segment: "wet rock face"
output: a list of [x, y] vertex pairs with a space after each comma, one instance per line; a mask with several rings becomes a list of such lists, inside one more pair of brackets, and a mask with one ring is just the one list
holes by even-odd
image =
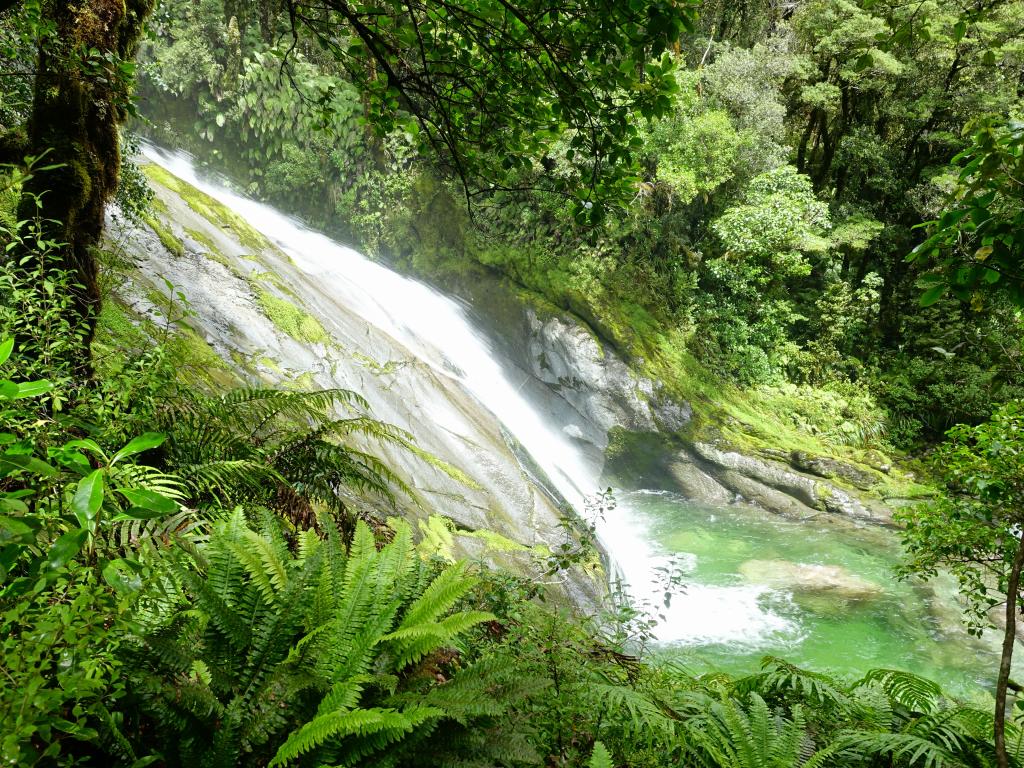
[[[786, 495], [802, 505], [813, 510], [819, 507], [820, 501], [816, 492], [814, 480], [774, 464], [733, 451], [724, 451], [706, 443], [695, 443], [693, 447], [697, 455], [711, 465], [721, 470], [724, 477], [741, 478], [752, 480], [759, 485]], [[741, 489], [736, 491], [746, 496]]]
[[[355, 313], [343, 298], [299, 269], [286, 253], [271, 245], [256, 252], [217, 223], [206, 219], [170, 190], [156, 184], [156, 192], [167, 211], [164, 224], [182, 244], [181, 252], [170, 252], [149, 228], [111, 219], [108, 232], [125, 242], [138, 269], [120, 297], [139, 316], [155, 317], [153, 296], [167, 293], [164, 277], [189, 298], [194, 312], [189, 324], [225, 361], [232, 361], [240, 377], [257, 384], [352, 389], [362, 394], [371, 405], [371, 416], [411, 432], [422, 450], [464, 473], [465, 480], [403, 449], [371, 441], [353, 446], [377, 456], [411, 484], [419, 500], [402, 502], [402, 512], [412, 519], [432, 513], [444, 514], [465, 530], [492, 530], [526, 547], [553, 547], [564, 538], [559, 502], [523, 461], [498, 420], [459, 381], [418, 360], [403, 343]], [[320, 321], [326, 338], [314, 342], [295, 337], [272, 318], [259, 298], [266, 291]], [[566, 574], [561, 592], [578, 607], [596, 612], [604, 595], [603, 577], [575, 569]]]
[[[502, 351], [520, 367], [524, 389], [541, 386], [550, 390], [533, 399], [547, 408], [551, 418], [565, 425], [565, 433], [591, 450], [592, 460], [599, 466], [604, 461], [605, 479], [623, 487], [671, 490], [699, 502], [718, 505], [744, 501], [799, 520], [828, 512], [856, 520], [888, 524], [892, 511], [884, 504], [855, 495], [839, 484], [867, 491], [878, 483], [883, 469], [871, 470], [831, 458], [779, 451], [767, 460], [704, 443], [683, 445], [672, 437], [685, 429], [693, 416], [690, 404], [669, 399], [659, 384], [638, 375], [579, 318], [550, 307], [538, 309], [520, 297], [505, 282], [485, 280], [454, 287], [465, 296]], [[624, 430], [632, 435], [624, 453], [610, 445], [609, 435]]]
[[833, 458], [815, 456], [799, 451], [795, 451], [790, 454], [790, 463], [795, 469], [813, 474], [826, 479], [842, 479], [863, 490], [867, 490], [878, 483], [879, 479], [872, 472]]
[[868, 522], [886, 525], [891, 522], [891, 509], [881, 501], [861, 497], [818, 475], [799, 471], [785, 461], [751, 456], [704, 442], [687, 443], [662, 433], [636, 433], [612, 430], [612, 444], [607, 453], [606, 476], [608, 481], [623, 487], [672, 491], [696, 502], [713, 505], [721, 505], [744, 502], [793, 519], [807, 519], [828, 513], [840, 516], [853, 523]]
[[536, 378], [552, 387], [586, 419], [605, 433], [614, 427], [643, 432], [675, 432], [685, 427], [693, 414], [689, 404], [676, 402], [667, 397], [658, 385], [646, 378], [637, 376], [621, 358], [603, 345], [595, 335], [579, 321], [568, 316], [554, 315], [542, 318], [533, 308], [527, 308], [529, 370]]
[[841, 566], [799, 563], [775, 559], [771, 560], [748, 560], [740, 565], [739, 572], [747, 581], [793, 592], [797, 595], [824, 596], [848, 601], [873, 599], [883, 594], [882, 587], [849, 571]]
[[785, 465], [748, 456], [732, 451], [724, 451], [705, 443], [694, 443], [691, 460], [701, 461], [705, 469], [727, 488], [743, 498], [769, 510], [793, 517], [804, 518], [812, 516], [818, 512], [827, 512], [855, 519], [885, 524], [891, 522], [891, 510], [883, 504], [860, 499], [838, 486], [808, 474], [796, 471]]

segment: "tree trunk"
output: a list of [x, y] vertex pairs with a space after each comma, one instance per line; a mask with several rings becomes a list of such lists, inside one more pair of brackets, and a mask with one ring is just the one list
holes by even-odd
[[1021, 572], [1024, 567], [1024, 532], [1017, 543], [1017, 549], [1007, 584], [1006, 617], [999, 674], [997, 679], [994, 730], [996, 755], [999, 768], [1009, 768], [1009, 761], [1006, 748], [1005, 733], [1006, 702], [1012, 663], [1012, 658], [1016, 636], [1016, 621]]
[[43, 237], [57, 244], [57, 253], [50, 257], [54, 267], [72, 274], [77, 282], [72, 301], [73, 322], [81, 329], [82, 347], [70, 353], [70, 360], [77, 369], [88, 368], [89, 351], [100, 303], [96, 250], [103, 232], [105, 206], [116, 189], [120, 168], [118, 125], [126, 115], [131, 83], [128, 75], [116, 66], [134, 56], [144, 20], [152, 10], [154, 0], [57, 0], [44, 6], [48, 20], [54, 24], [55, 34], [41, 43], [28, 134], [28, 154], [38, 156], [45, 154], [45, 164], [60, 167], [34, 175], [25, 185], [18, 212], [18, 220], [41, 220]]

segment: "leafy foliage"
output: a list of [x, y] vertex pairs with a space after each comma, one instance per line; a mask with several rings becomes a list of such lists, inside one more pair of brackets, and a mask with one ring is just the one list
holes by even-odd
[[970, 601], [969, 623], [978, 631], [988, 624], [987, 611], [1004, 601], [1007, 572], [1013, 560], [1017, 537], [1014, 532], [1020, 521], [1022, 483], [1020, 455], [1024, 414], [1018, 401], [1001, 406], [991, 421], [976, 427], [961, 426], [949, 431], [950, 440], [935, 453], [934, 461], [946, 480], [948, 492], [931, 504], [910, 509], [899, 517], [906, 526], [904, 542], [910, 556], [907, 571], [932, 577], [941, 565], [949, 568], [960, 581], [961, 591]]
[[960, 168], [952, 205], [937, 221], [929, 223], [932, 230], [928, 239], [915, 248], [910, 258], [917, 260], [938, 258], [937, 271], [922, 278], [919, 285], [926, 288], [920, 299], [923, 307], [937, 302], [949, 289], [959, 300], [979, 302], [983, 293], [999, 291], [1006, 293], [1016, 305], [1024, 304], [1024, 282], [1019, 268], [1024, 257], [1024, 196], [1021, 191], [1024, 174], [1024, 123], [1014, 122], [1004, 125], [990, 119], [982, 122], [973, 135], [971, 145], [952, 159]]
[[241, 765], [350, 763], [375, 758], [421, 732], [428, 732], [449, 712], [420, 687], [420, 700], [400, 703], [400, 694], [417, 681], [409, 669], [449, 645], [474, 625], [491, 618], [487, 613], [451, 610], [475, 583], [460, 566], [451, 566], [434, 575], [413, 548], [409, 526], [401, 525], [390, 543], [377, 551], [369, 527], [360, 522], [348, 553], [335, 534], [322, 540], [310, 531], [301, 534], [293, 554], [273, 517], [265, 516], [261, 533], [249, 527], [240, 509], [216, 524], [208, 543], [194, 555], [195, 565], [179, 561], [172, 572], [174, 601], [151, 617], [141, 643], [132, 656], [137, 675], [138, 734], [156, 731], [172, 765], [217, 764]]
[[369, 438], [406, 449], [413, 448], [412, 435], [369, 417], [367, 401], [352, 391], [338, 389], [307, 392], [264, 389], [240, 389], [212, 396], [193, 391], [170, 403], [158, 418], [171, 437], [164, 457], [185, 480], [190, 497], [196, 504], [229, 506], [243, 502], [276, 508], [304, 527], [315, 523], [314, 503], [341, 514], [346, 510], [345, 494], [368, 493], [393, 501], [394, 489], [412, 495], [411, 489], [383, 461], [349, 444], [354, 437]]
[[[72, 440], [46, 451], [35, 441], [6, 430], [21, 427], [24, 405], [47, 394], [54, 386], [47, 380], [14, 383], [0, 378], [0, 632], [0, 665], [6, 680], [0, 700], [0, 757], [9, 764], [78, 764], [76, 754], [88, 751], [88, 744], [106, 743], [122, 758], [135, 759], [120, 737], [117, 702], [124, 693], [119, 647], [124, 633], [131, 626], [129, 608], [148, 572], [147, 561], [136, 548], [152, 539], [153, 527], [136, 528], [130, 546], [116, 535], [125, 522], [167, 518], [173, 529], [187, 535], [189, 521], [177, 512], [177, 502], [153, 488], [174, 491], [173, 479], [131, 460], [162, 442], [163, 436], [148, 433], [108, 456], [93, 440]], [[0, 367], [9, 360], [15, 345], [12, 338], [0, 343]], [[101, 460], [95, 470], [90, 462], [93, 457]]]
[[[516, 186], [516, 172], [525, 172], [527, 182], [577, 197], [576, 214], [597, 221], [603, 217], [606, 200], [623, 200], [635, 167], [634, 147], [640, 144], [632, 114], [654, 117], [668, 113], [675, 84], [672, 58], [663, 54], [692, 20], [692, 5], [678, 0], [646, 0], [630, 3], [567, 3], [554, 10], [543, 2], [472, 1], [443, 4], [392, 2], [382, 6], [360, 3], [327, 2], [325, 13], [300, 1], [287, 3], [293, 31], [307, 31], [334, 56], [364, 98], [370, 122], [383, 134], [400, 127], [412, 135], [420, 152], [429, 151], [455, 173], [466, 189], [467, 200], [495, 185]], [[581, 176], [536, 174], [533, 165], [564, 137], [570, 146], [565, 159]]]
[[[1021, 390], [1019, 289], [1020, 43], [1020, 0], [972, 5], [883, 0], [708, 2], [697, 30], [691, 3], [678, 0], [552, 4], [487, 0], [320, 4], [201, 0], [166, 5], [155, 15], [146, 87], [177, 99], [153, 109], [159, 131], [188, 134], [246, 179], [250, 191], [288, 203], [425, 272], [495, 268], [586, 319], [623, 351], [661, 373], [692, 358], [785, 411], [785, 422], [835, 448], [932, 439], [955, 421], [967, 421], [936, 454], [950, 492], [930, 509], [905, 512], [912, 570], [927, 575], [951, 566], [981, 625], [989, 608], [1007, 602], [1011, 626], [1020, 598], [1020, 404], [995, 407]], [[409, 434], [373, 420], [355, 392], [205, 391], [177, 380], [166, 349], [126, 356], [116, 343], [101, 377], [80, 365], [100, 291], [96, 246], [121, 159], [116, 126], [130, 109], [133, 49], [150, 4], [0, 2], [0, 56], [6, 64], [0, 114], [0, 161], [28, 162], [0, 173], [3, 268], [0, 274], [0, 339], [0, 364], [16, 365], [19, 381], [0, 380], [0, 664], [0, 754], [9, 764], [335, 765], [848, 766], [986, 766], [1020, 762], [1021, 726], [1003, 706], [1007, 679], [1001, 674], [995, 714], [949, 700], [934, 684], [904, 670], [874, 670], [852, 683], [771, 658], [752, 676], [698, 675], [644, 658], [652, 620], [634, 605], [589, 622], [546, 604], [544, 587], [500, 572], [426, 561], [403, 523], [386, 532], [364, 496], [412, 495], [385, 462], [356, 447], [366, 440], [416, 452]], [[145, 216], [147, 192], [129, 165], [118, 189], [125, 216]], [[568, 543], [551, 553], [549, 575], [591, 554]], [[965, 141], [963, 129], [976, 114], [996, 114]], [[915, 283], [926, 288], [924, 309], [913, 305]]]

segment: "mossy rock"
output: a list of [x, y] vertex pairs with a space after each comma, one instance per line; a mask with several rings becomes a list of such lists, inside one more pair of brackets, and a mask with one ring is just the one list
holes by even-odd
[[263, 312], [279, 330], [298, 341], [311, 344], [328, 344], [330, 337], [324, 327], [313, 315], [284, 298], [278, 296], [262, 286], [254, 285], [258, 303]]
[[161, 243], [168, 252], [177, 258], [182, 258], [185, 254], [185, 248], [183, 244], [160, 220], [153, 216], [146, 214], [143, 218], [144, 222], [150, 227], [157, 236]]
[[260, 251], [270, 247], [269, 241], [261, 234], [254, 229], [240, 216], [219, 202], [159, 166], [150, 163], [143, 166], [142, 170], [151, 181], [178, 195], [194, 212], [208, 221], [232, 232], [245, 249]]

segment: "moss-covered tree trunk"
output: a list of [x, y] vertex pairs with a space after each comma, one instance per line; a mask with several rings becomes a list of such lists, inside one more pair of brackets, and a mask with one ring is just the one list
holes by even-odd
[[28, 129], [28, 155], [45, 155], [45, 164], [60, 167], [35, 174], [25, 186], [19, 209], [19, 220], [42, 219], [44, 237], [59, 244], [55, 266], [73, 274], [77, 280], [72, 308], [75, 323], [82, 328], [83, 347], [72, 362], [78, 367], [88, 367], [89, 352], [100, 304], [97, 250], [103, 229], [105, 207], [116, 189], [120, 168], [118, 125], [125, 118], [133, 78], [131, 64], [145, 20], [153, 8], [154, 0], [44, 0], [44, 14], [55, 30], [40, 45], [33, 103]]

